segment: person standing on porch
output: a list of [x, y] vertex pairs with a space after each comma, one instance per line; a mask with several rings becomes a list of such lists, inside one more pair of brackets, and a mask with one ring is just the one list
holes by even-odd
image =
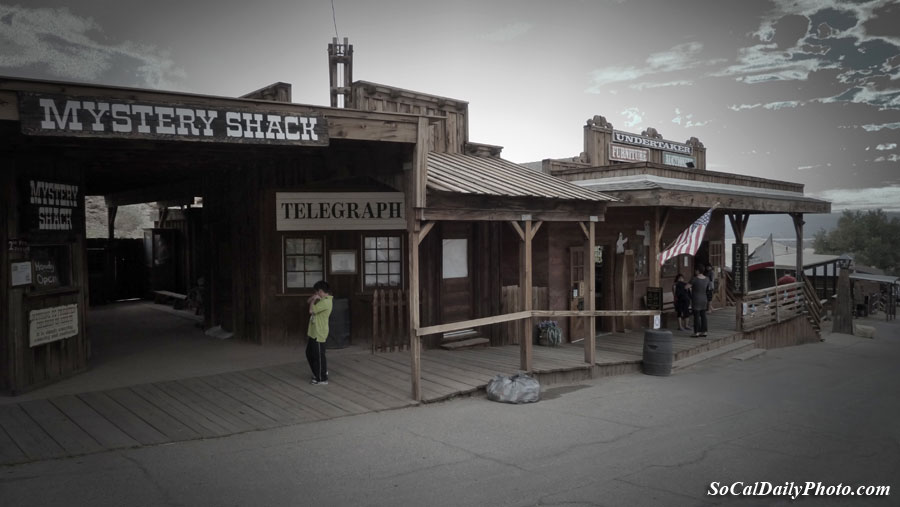
[[684, 275], [677, 273], [673, 286], [673, 294], [674, 306], [678, 320], [678, 328], [680, 331], [689, 330], [688, 320], [690, 315], [691, 297], [688, 289], [688, 285], [684, 279]]
[[313, 287], [315, 292], [308, 299], [310, 319], [307, 333], [308, 337], [306, 356], [312, 372], [311, 385], [328, 385], [328, 374], [326, 356], [325, 343], [329, 334], [329, 318], [332, 311], [333, 303], [329, 285], [324, 281], [317, 281]]
[[695, 275], [690, 282], [694, 321], [694, 325], [692, 337], [703, 337], [707, 336], [707, 317], [706, 313], [708, 303], [707, 290], [711, 281], [703, 273], [700, 267], [695, 269]]

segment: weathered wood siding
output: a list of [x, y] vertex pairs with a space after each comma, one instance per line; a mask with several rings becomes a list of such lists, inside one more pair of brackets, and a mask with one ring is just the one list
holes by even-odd
[[765, 327], [743, 332], [743, 339], [756, 340], [756, 347], [768, 349], [812, 343], [820, 341], [820, 336], [806, 316], [802, 315], [777, 323], [773, 323]]
[[[62, 153], [56, 150], [44, 150], [40, 153], [17, 153], [5, 158], [2, 180], [3, 203], [0, 207], [2, 226], [3, 252], [0, 256], [4, 272], [0, 277], [2, 284], [2, 334], [0, 352], [3, 360], [2, 385], [4, 391], [20, 393], [72, 375], [86, 368], [90, 350], [85, 331], [88, 280], [85, 241], [83, 193], [84, 186], [83, 174], [78, 166], [73, 167]], [[24, 193], [29, 179], [78, 184], [82, 192], [78, 198], [82, 204], [75, 211], [75, 229], [71, 231], [30, 231], [23, 213], [28, 195]], [[9, 239], [24, 239], [32, 249], [45, 245], [55, 245], [69, 250], [70, 256], [70, 283], [60, 288], [40, 290], [33, 285], [10, 287], [10, 262], [31, 258], [20, 256], [12, 257], [6, 245]], [[78, 335], [33, 347], [29, 344], [29, 311], [72, 304], [77, 305]]]

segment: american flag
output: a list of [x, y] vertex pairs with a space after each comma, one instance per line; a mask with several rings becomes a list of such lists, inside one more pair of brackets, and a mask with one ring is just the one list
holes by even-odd
[[667, 261], [673, 257], [684, 254], [695, 255], [701, 243], [711, 218], [711, 214], [714, 208], [711, 208], [682, 232], [671, 246], [659, 255], [659, 264], [662, 265]]

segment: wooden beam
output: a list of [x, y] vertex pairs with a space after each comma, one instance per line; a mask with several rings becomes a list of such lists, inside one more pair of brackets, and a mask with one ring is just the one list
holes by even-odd
[[[562, 222], [592, 221], [591, 217], [600, 217], [599, 221], [603, 221], [603, 215], [583, 213], [572, 213], [560, 210], [550, 211], [523, 212], [522, 210], [498, 208], [459, 208], [430, 206], [426, 209], [416, 210], [418, 220], [426, 221], [520, 221], [523, 214], [530, 214], [535, 221]], [[429, 203], [432, 198], [429, 194]]]
[[114, 239], [115, 227], [115, 221], [117, 213], [117, 206], [110, 206], [107, 208], [108, 222], [108, 239]]
[[539, 318], [548, 317], [579, 317], [590, 316], [613, 317], [638, 317], [659, 315], [662, 313], [658, 310], [595, 310], [591, 311], [565, 310], [531, 310], [531, 316]]
[[[585, 298], [585, 310], [591, 312], [595, 310], [595, 264], [594, 257], [595, 235], [595, 226], [594, 222], [588, 222], [586, 226], [581, 223], [583, 229], [587, 228], [588, 236], [585, 246], [584, 262], [585, 266], [584, 272], [586, 292], [584, 296]], [[595, 364], [596, 354], [595, 342], [596, 338], [596, 318], [588, 315], [586, 328], [587, 332], [587, 337], [584, 342], [584, 359], [586, 363], [591, 365]]]
[[531, 234], [532, 239], [535, 237], [538, 231], [542, 225], [544, 221], [538, 221], [534, 223], [534, 225]]
[[659, 207], [654, 207], [653, 212], [653, 218], [650, 222], [650, 228], [648, 240], [650, 244], [649, 247], [649, 275], [648, 284], [652, 287], [660, 287], [661, 279], [661, 267], [659, 263], [660, 249], [660, 244], [659, 239], [661, 235], [659, 231], [660, 227], [661, 215]]
[[508, 223], [510, 224], [517, 233], [522, 241], [525, 241], [525, 233], [516, 221], [509, 221]]
[[428, 118], [421, 116], [418, 120], [416, 145], [414, 150], [413, 173], [414, 199], [412, 205], [415, 208], [426, 208], [427, 163], [428, 145], [430, 132]]
[[610, 207], [659, 206], [666, 206], [682, 208], [690, 208], [707, 209], [719, 202], [722, 209], [769, 213], [829, 213], [831, 209], [830, 203], [805, 199], [801, 200], [784, 197], [775, 198], [765, 197], [754, 197], [729, 194], [720, 195], [714, 194], [705, 194], [694, 191], [652, 190], [638, 190], [634, 191], [621, 191], [605, 192], [621, 200], [618, 202], [610, 203]]
[[422, 327], [417, 330], [417, 334], [420, 336], [443, 333], [484, 326], [494, 324], [524, 319], [528, 319], [532, 317], [531, 312], [525, 311], [519, 311], [512, 313], [469, 320], [451, 323]]
[[191, 181], [151, 186], [105, 195], [104, 199], [107, 207], [145, 203], [167, 201], [175, 201], [179, 203], [190, 201], [192, 203], [194, 197], [202, 195], [202, 184], [198, 181]]
[[586, 239], [587, 237], [588, 239], [589, 235], [588, 230], [584, 222], [578, 222], [579, 225]]
[[422, 227], [417, 236], [417, 240], [418, 244], [422, 244], [421, 243], [433, 228], [436, 222], [426, 222]]
[[[532, 259], [532, 221], [527, 219], [524, 223], [524, 254], [520, 266], [520, 283], [524, 306], [524, 310], [529, 312], [533, 309], [532, 292], [532, 276], [533, 272]], [[530, 318], [522, 321], [522, 332], [520, 340], [520, 368], [524, 371], [528, 372], [532, 371], [532, 323]]]
[[408, 235], [408, 277], [409, 281], [408, 294], [408, 318], [411, 370], [411, 395], [414, 401], [421, 401], [421, 340], [418, 333], [420, 321], [419, 310], [419, 253], [418, 234], [411, 230]]

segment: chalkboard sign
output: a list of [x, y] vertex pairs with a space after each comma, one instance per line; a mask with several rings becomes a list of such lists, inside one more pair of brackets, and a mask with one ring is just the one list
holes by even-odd
[[749, 276], [748, 267], [749, 251], [748, 244], [739, 244], [735, 243], [732, 248], [733, 286], [733, 292], [738, 295], [743, 294], [749, 291]]
[[36, 258], [33, 262], [33, 267], [34, 271], [33, 278], [33, 282], [36, 287], [40, 289], [47, 289], [60, 287], [61, 283], [59, 271], [56, 259], [50, 258]]
[[662, 287], [647, 287], [646, 292], [646, 305], [648, 310], [662, 310]]

